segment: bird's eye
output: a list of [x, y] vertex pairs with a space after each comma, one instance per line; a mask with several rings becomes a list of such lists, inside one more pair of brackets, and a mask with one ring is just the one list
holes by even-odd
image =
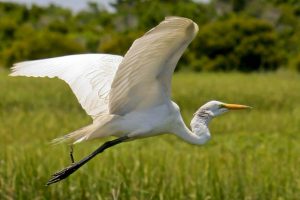
[[225, 108], [224, 104], [219, 104], [219, 109], [224, 108]]

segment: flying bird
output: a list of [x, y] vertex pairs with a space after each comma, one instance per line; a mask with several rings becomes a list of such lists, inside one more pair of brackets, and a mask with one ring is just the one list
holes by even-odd
[[229, 104], [218, 101], [210, 101], [199, 108], [196, 112], [191, 122], [191, 131], [185, 124], [180, 113], [179, 106], [171, 100], [171, 78], [178, 61], [184, 51], [197, 34], [199, 26], [191, 20], [181, 17], [167, 17], [167, 18], [135, 41], [124, 56], [105, 54], [88, 54], [72, 55], [17, 63], [12, 68], [11, 76], [46, 77], [52, 78], [57, 77], [65, 81], [71, 88], [86, 113], [92, 117], [93, 123], [55, 140], [56, 142], [67, 141], [74, 143], [110, 136], [118, 137], [105, 143], [89, 155], [78, 162], [73, 161], [71, 165], [53, 175], [47, 185], [63, 180], [98, 154], [108, 148], [123, 142], [168, 133], [173, 134], [192, 144], [201, 145], [207, 142], [211, 137], [208, 125], [213, 118], [230, 110], [246, 109], [251, 107], [245, 105]]

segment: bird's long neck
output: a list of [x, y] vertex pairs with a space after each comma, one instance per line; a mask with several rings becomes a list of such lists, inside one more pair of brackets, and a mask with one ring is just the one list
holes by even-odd
[[186, 141], [192, 144], [201, 145], [207, 142], [210, 138], [210, 133], [208, 127], [208, 125], [212, 118], [212, 116], [204, 110], [199, 109], [195, 114], [191, 122], [191, 127], [192, 131], [190, 130], [185, 126], [178, 132], [179, 134], [177, 135]]

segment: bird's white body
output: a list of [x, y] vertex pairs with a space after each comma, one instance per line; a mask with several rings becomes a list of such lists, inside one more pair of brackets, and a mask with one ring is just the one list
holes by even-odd
[[12, 69], [12, 76], [57, 77], [67, 82], [85, 111], [93, 118], [93, 123], [58, 139], [55, 141], [64, 141], [70, 139], [75, 142], [79, 142], [87, 140], [109, 136], [127, 136], [131, 139], [147, 137], [165, 133], [172, 133], [193, 144], [204, 144], [210, 137], [208, 123], [212, 118], [226, 111], [222, 102], [213, 101], [206, 104], [197, 111], [191, 123], [192, 131], [187, 128], [182, 119], [178, 105], [171, 101], [171, 78], [177, 63], [183, 52], [196, 35], [199, 27], [192, 20], [179, 17], [169, 17], [135, 41], [124, 57], [115, 55], [103, 54], [89, 54], [75, 55], [17, 63]]
[[120, 125], [125, 128], [130, 137], [147, 137], [160, 134], [167, 133], [172, 133], [176, 134], [178, 130], [177, 127], [184, 125], [183, 121], [180, 114], [179, 110], [175, 103], [170, 103], [168, 104], [163, 104], [155, 107], [151, 109], [145, 110], [145, 112], [133, 112], [121, 118]]
[[188, 129], [185, 125], [181, 116], [179, 108], [176, 103], [170, 101], [164, 104], [146, 110], [140, 111], [134, 111], [127, 114], [123, 116], [116, 116], [112, 115], [106, 116], [101, 116], [95, 119], [93, 125], [91, 125], [93, 130], [89, 134], [85, 135], [85, 140], [113, 135], [119, 137], [126, 135], [133, 139], [147, 137], [167, 133], [172, 133], [179, 136], [183, 134]]
[[120, 121], [120, 127], [124, 127], [124, 130], [128, 133], [130, 137], [146, 137], [154, 135], [163, 133], [170, 132], [172, 125], [177, 119], [179, 112], [176, 112], [172, 104], [164, 104], [148, 109], [143, 112], [132, 112], [122, 117]]

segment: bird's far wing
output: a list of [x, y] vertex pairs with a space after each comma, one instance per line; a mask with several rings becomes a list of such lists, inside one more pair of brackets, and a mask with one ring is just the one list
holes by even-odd
[[193, 39], [198, 31], [198, 26], [192, 20], [180, 17], [168, 17], [158, 25], [149, 31], [143, 36], [135, 41], [124, 57], [118, 69], [114, 78], [109, 96], [109, 110], [111, 114], [123, 115], [131, 111], [145, 109], [158, 105], [170, 100], [171, 80], [174, 70], [179, 59], [188, 45]]
[[108, 97], [112, 81], [117, 69], [123, 58], [122, 56], [103, 54], [81, 54], [79, 55], [74, 55], [45, 59], [16, 63], [12, 68], [11, 76], [45, 77], [51, 77], [49, 78], [57, 77], [67, 82], [76, 96], [81, 105], [88, 114], [94, 118], [97, 116], [108, 112]]

